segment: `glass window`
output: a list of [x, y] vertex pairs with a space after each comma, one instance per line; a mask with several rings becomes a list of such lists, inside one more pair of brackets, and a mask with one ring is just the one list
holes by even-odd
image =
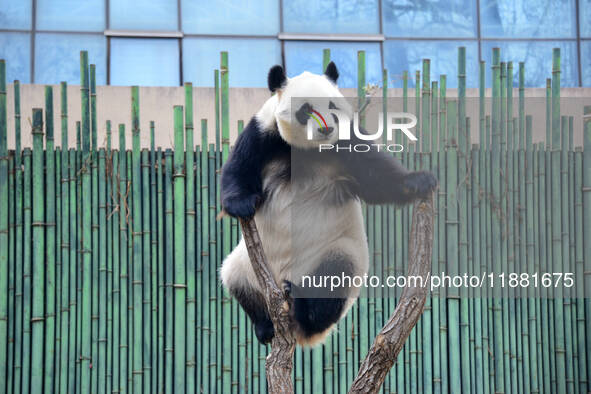
[[31, 0], [2, 0], [0, 3], [0, 29], [31, 29], [31, 21], [32, 15], [31, 4]]
[[6, 60], [6, 65], [7, 81], [13, 81], [17, 79], [23, 83], [30, 83], [30, 34], [26, 33], [0, 33], [0, 58]]
[[307, 0], [292, 0], [283, 2], [283, 11], [284, 31], [291, 33], [346, 33], [375, 34], [379, 33], [378, 6], [378, 0], [342, 0], [338, 1], [328, 0], [311, 1]]
[[582, 80], [582, 85], [586, 87], [591, 87], [591, 40], [582, 40], [581, 43], [581, 58], [582, 76], [583, 82]]
[[440, 75], [445, 74], [447, 79], [447, 87], [452, 88], [457, 88], [458, 62], [458, 48], [462, 46], [466, 47], [466, 87], [478, 87], [478, 49], [476, 41], [431, 41], [413, 40], [411, 41], [385, 41], [384, 48], [385, 66], [388, 71], [390, 80], [394, 87], [402, 87], [402, 75], [404, 71], [408, 71], [409, 87], [414, 87], [416, 70], [422, 71], [422, 59], [431, 59], [430, 69], [431, 81], [439, 80]]
[[229, 65], [229, 84], [233, 87], [267, 87], [267, 72], [273, 65], [281, 63], [281, 53], [279, 40], [273, 39], [232, 39], [184, 38], [183, 43], [183, 74], [184, 80], [193, 82], [195, 86], [214, 86], [214, 69], [220, 69], [220, 51], [228, 51]]
[[584, 37], [591, 38], [591, 0], [579, 0], [579, 8], [580, 34]]
[[383, 0], [383, 7], [384, 35], [392, 37], [476, 37], [476, 0], [462, 0], [436, 1], [432, 0], [417, 2], [410, 0]]
[[174, 31], [178, 30], [178, 19], [177, 0], [118, 0], [109, 2], [110, 24], [110, 29], [149, 30], [165, 30]]
[[185, 33], [202, 34], [242, 34], [265, 35], [276, 35], [279, 31], [279, 0], [212, 0], [208, 1], [200, 0], [182, 0], [182, 28]]
[[179, 40], [159, 38], [154, 39], [132, 38], [111, 38], [111, 53], [110, 60], [111, 68], [110, 81], [111, 85], [132, 85], [155, 86], [180, 86], [179, 65]]
[[37, 24], [37, 29], [44, 30], [81, 31], [103, 31], [105, 27], [105, 0], [37, 0], [36, 22]]
[[481, 24], [481, 33], [483, 37], [490, 37], [497, 38], [508, 37], [512, 38], [527, 37], [558, 38], [575, 37], [576, 33], [575, 12], [575, 0], [481, 0], [480, 4]]
[[54, 84], [65, 81], [71, 84], [80, 84], [80, 51], [87, 50], [89, 57], [89, 63], [96, 64], [96, 72], [97, 84], [106, 84], [106, 40], [104, 36], [100, 35], [78, 34], [38, 33], [35, 39], [35, 68], [34, 73], [35, 83], [44, 84]]
[[340, 74], [338, 82], [338, 86], [342, 88], [357, 88], [357, 54], [359, 50], [366, 50], [366, 82], [368, 83], [381, 85], [381, 60], [379, 43], [369, 43], [357, 42], [353, 43], [343, 42], [311, 42], [291, 41], [285, 43], [285, 59], [286, 69], [288, 76], [292, 77], [306, 71], [318, 74], [322, 74], [323, 49], [327, 48], [331, 50], [331, 60], [335, 62]]
[[[514, 66], [514, 70], [518, 70], [518, 62], [525, 61], [525, 87], [546, 87], [546, 79], [552, 77], [552, 56], [553, 48], [557, 47], [561, 47], [561, 86], [566, 87], [571, 87], [578, 86], [578, 82], [576, 42], [552, 41], [484, 41], [482, 45], [482, 56], [487, 65], [487, 85], [490, 86], [491, 78], [490, 67], [492, 59], [492, 49], [496, 47], [500, 48], [501, 61], [512, 61]], [[514, 86], [518, 86], [518, 72], [514, 72]]]

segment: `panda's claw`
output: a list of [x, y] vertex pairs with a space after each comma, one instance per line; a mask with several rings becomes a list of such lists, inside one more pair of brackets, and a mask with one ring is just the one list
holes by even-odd
[[287, 298], [291, 298], [292, 287], [292, 283], [291, 282], [287, 280], [283, 280], [282, 284], [284, 295]]

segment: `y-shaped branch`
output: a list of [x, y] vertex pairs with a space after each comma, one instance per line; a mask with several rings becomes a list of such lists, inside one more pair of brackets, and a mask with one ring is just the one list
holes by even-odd
[[393, 314], [376, 337], [348, 393], [376, 393], [380, 388], [387, 374], [393, 365], [408, 336], [422, 314], [429, 287], [427, 280], [431, 265], [433, 234], [433, 197], [417, 202], [414, 207], [409, 249], [408, 276], [421, 276], [424, 286], [410, 287], [404, 288], [402, 295]]
[[[377, 336], [360, 368], [349, 393], [374, 393], [378, 391], [408, 336], [422, 314], [428, 291], [427, 279], [431, 261], [433, 234], [433, 197], [417, 202], [414, 207], [410, 238], [408, 275], [421, 276], [425, 283], [424, 287], [406, 287], [392, 316]], [[291, 378], [295, 340], [290, 327], [289, 305], [284, 294], [279, 288], [269, 270], [255, 223], [253, 219], [248, 220], [240, 219], [244, 238], [252, 265], [264, 294], [270, 316], [275, 328], [275, 335], [271, 344], [271, 352], [267, 358], [266, 365], [268, 388], [270, 393], [293, 393], [293, 386]]]

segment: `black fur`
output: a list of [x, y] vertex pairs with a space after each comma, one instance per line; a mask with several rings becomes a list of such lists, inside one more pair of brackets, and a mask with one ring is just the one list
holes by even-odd
[[334, 62], [331, 61], [327, 66], [324, 73], [332, 82], [336, 84], [339, 77], [339, 73], [337, 68]]
[[279, 65], [274, 65], [270, 70], [268, 74], [268, 86], [270, 91], [274, 93], [277, 89], [281, 89], [286, 83], [287, 79], [283, 68]]
[[237, 139], [236, 144], [228, 160], [222, 169], [221, 186], [221, 198], [224, 211], [234, 217], [249, 218], [254, 216], [256, 209], [263, 201], [262, 178], [262, 171], [265, 165], [276, 156], [289, 151], [289, 147], [277, 132], [261, 130], [257, 120], [253, 118]]
[[265, 301], [262, 295], [257, 291], [250, 289], [233, 287], [235, 288], [230, 288], [230, 293], [238, 301], [253, 323], [256, 336], [261, 343], [265, 344], [270, 342], [274, 335], [274, 328], [269, 316]]
[[[287, 287], [290, 296], [292, 300], [292, 306], [290, 310], [293, 319], [305, 336], [311, 336], [323, 332], [339, 320], [347, 300], [350, 288], [343, 286], [331, 290], [330, 286], [324, 287], [313, 288], [297, 286], [292, 283], [288, 282]], [[327, 256], [315, 271], [311, 274], [313, 277], [320, 278], [325, 276], [334, 277], [340, 277], [343, 275], [351, 277], [353, 274], [353, 264], [348, 256], [339, 253], [335, 253]]]
[[362, 143], [371, 145], [371, 141], [363, 141], [353, 136], [350, 141], [340, 141], [336, 144], [340, 147], [339, 152], [329, 151], [338, 157], [345, 173], [353, 180], [351, 184], [352, 192], [368, 204], [406, 204], [422, 197], [426, 197], [437, 188], [437, 180], [432, 173], [425, 171], [410, 172], [392, 155], [378, 150], [374, 145], [369, 152], [350, 152], [345, 149], [345, 145]]

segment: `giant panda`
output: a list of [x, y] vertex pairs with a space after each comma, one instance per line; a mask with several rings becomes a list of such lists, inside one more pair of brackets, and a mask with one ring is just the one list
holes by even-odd
[[[306, 72], [289, 79], [281, 66], [273, 66], [268, 73], [268, 87], [273, 94], [251, 120], [238, 138], [221, 174], [221, 203], [225, 213], [236, 218], [254, 218], [271, 271], [277, 283], [282, 285], [288, 297], [294, 334], [299, 345], [313, 345], [323, 340], [356, 300], [360, 289], [350, 285], [344, 285], [332, 291], [302, 288], [302, 275], [367, 275], [369, 256], [360, 200], [370, 204], [404, 204], [431, 194], [438, 184], [435, 178], [429, 171], [408, 172], [392, 155], [375, 149], [362, 153], [350, 152], [345, 149], [338, 152], [318, 152], [319, 141], [338, 144], [338, 119], [328, 116], [324, 125], [314, 130], [314, 139], [307, 138], [307, 124], [311, 109], [325, 111], [329, 109], [316, 107], [322, 105], [351, 113], [351, 109], [337, 87], [339, 72], [331, 61], [322, 76]], [[256, 336], [261, 343], [269, 343], [275, 334], [257, 279], [251, 265], [243, 238], [223, 262], [220, 272], [222, 284], [239, 303], [253, 323]], [[315, 102], [316, 98], [325, 98], [325, 104]], [[297, 99], [302, 103], [292, 108]]]

